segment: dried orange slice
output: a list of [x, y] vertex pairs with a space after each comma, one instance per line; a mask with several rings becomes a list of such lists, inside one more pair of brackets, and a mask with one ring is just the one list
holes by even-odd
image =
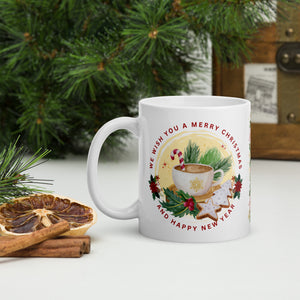
[[96, 221], [96, 214], [93, 209], [81, 203], [70, 198], [47, 194], [36, 194], [28, 196], [14, 199], [12, 203], [6, 203], [0, 206], [0, 229], [2, 235], [17, 235], [26, 234], [49, 226], [58, 222], [63, 219], [68, 221], [70, 225], [70, 230], [63, 235], [83, 235]]

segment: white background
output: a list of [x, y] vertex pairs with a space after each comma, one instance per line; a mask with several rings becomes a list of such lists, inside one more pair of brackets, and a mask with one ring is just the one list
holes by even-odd
[[[189, 298], [200, 299], [279, 299], [299, 299], [300, 265], [300, 198], [299, 194], [300, 170], [300, 162], [254, 160], [252, 164], [252, 222], [250, 235], [243, 239], [222, 243], [200, 244], [184, 244], [156, 241], [141, 236], [138, 232], [138, 223], [137, 219], [125, 221], [110, 219], [98, 211], [98, 222], [87, 232], [92, 238], [92, 252], [80, 258], [67, 259], [51, 258], [0, 258], [0, 277], [1, 299], [45, 299], [185, 299]], [[95, 208], [88, 194], [86, 179], [86, 157], [70, 157], [65, 160], [52, 160], [32, 170], [31, 174], [36, 177], [54, 179], [53, 192], [63, 195], [69, 196]], [[134, 154], [118, 162], [100, 162], [100, 178], [103, 192], [111, 203], [118, 207], [125, 206], [137, 198], [138, 182], [137, 160]]]

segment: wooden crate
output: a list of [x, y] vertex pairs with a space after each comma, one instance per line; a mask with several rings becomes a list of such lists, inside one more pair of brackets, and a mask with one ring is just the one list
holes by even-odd
[[[243, 64], [238, 68], [233, 68], [230, 64], [224, 65], [219, 64], [215, 58], [213, 60], [213, 95], [219, 95], [246, 98], [251, 94], [252, 100], [252, 109], [254, 107], [257, 115], [261, 115], [259, 109], [262, 111], [262, 115], [257, 122], [252, 120], [251, 153], [253, 158], [281, 159], [300, 160], [300, 5], [297, 9], [293, 8], [288, 12], [289, 20], [281, 20], [271, 24], [260, 30], [253, 40], [249, 41], [248, 43], [252, 50], [252, 56], [249, 61], [244, 59]], [[263, 74], [267, 80], [269, 75], [266, 71], [268, 64], [275, 66], [275, 73], [271, 73], [276, 77], [276, 84], [273, 86], [271, 81], [261, 79]], [[268, 97], [271, 99], [271, 88], [276, 95], [276, 107], [271, 103], [267, 103]], [[262, 102], [257, 102], [255, 93], [260, 91], [261, 88], [263, 90], [257, 98], [263, 99]], [[276, 121], [269, 122], [268, 114], [264, 112], [269, 111], [272, 119], [276, 117]], [[256, 67], [259, 76], [255, 77]], [[274, 113], [275, 108], [278, 111]], [[262, 69], [264, 73], [260, 73]]]

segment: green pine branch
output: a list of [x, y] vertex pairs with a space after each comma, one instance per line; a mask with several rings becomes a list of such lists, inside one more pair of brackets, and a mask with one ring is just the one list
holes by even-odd
[[[71, 96], [77, 96], [81, 98], [85, 97], [87, 95], [94, 101], [96, 100], [99, 87], [108, 88], [114, 87], [115, 91], [129, 86], [132, 80], [128, 67], [122, 60], [122, 56], [119, 55], [121, 45], [116, 45], [105, 39], [91, 40], [85, 38], [72, 41], [72, 43], [63, 40], [63, 43], [68, 50], [68, 52], [55, 60], [56, 68], [54, 73], [57, 81], [62, 83], [64, 92], [63, 97], [67, 99]], [[97, 52], [95, 54], [95, 48], [97, 48]]]
[[[236, 66], [241, 62], [241, 57], [251, 54], [246, 41], [272, 18], [276, 10], [273, 1], [233, 0], [216, 1], [188, 0], [177, 1], [173, 0], [154, 1], [142, 0], [135, 1], [61, 0], [45, 1], [31, 0], [6, 0], [0, 2], [0, 123], [2, 130], [0, 137], [0, 146], [3, 147], [18, 134], [22, 134], [22, 143], [34, 152], [41, 147], [51, 147], [53, 156], [63, 156], [69, 153], [86, 152], [92, 137], [102, 124], [113, 118], [123, 115], [135, 116], [137, 100], [147, 96], [170, 95], [190, 92], [192, 76], [188, 76], [191, 71], [197, 70], [197, 74], [207, 74], [207, 69], [204, 65], [204, 61], [210, 54], [208, 46], [210, 42], [217, 58], [222, 62], [229, 62]], [[300, 1], [279, 0], [279, 17], [289, 18], [287, 7], [292, 7]], [[116, 134], [111, 137], [112, 145], [119, 145], [123, 135]], [[195, 49], [200, 49], [200, 58], [195, 59]]]
[[10, 144], [7, 148], [4, 148], [0, 154], [0, 203], [8, 202], [14, 198], [28, 195], [34, 193], [46, 191], [37, 185], [44, 184], [50, 184], [50, 180], [40, 179], [36, 179], [26, 173], [30, 169], [39, 165], [46, 161], [41, 161], [44, 157], [50, 153], [50, 150], [43, 151], [40, 149], [34, 153], [31, 157], [27, 158], [28, 152], [23, 146], [17, 148], [17, 140], [14, 144]]
[[173, 49], [182, 50], [183, 48], [184, 42], [188, 40], [188, 23], [183, 17], [169, 18], [167, 17], [171, 7], [171, 1], [140, 1], [135, 4], [128, 13], [128, 17], [123, 31], [123, 35], [125, 38], [126, 50], [131, 54], [132, 60], [139, 62], [145, 61], [147, 64], [151, 64], [155, 59], [164, 60], [168, 58]]

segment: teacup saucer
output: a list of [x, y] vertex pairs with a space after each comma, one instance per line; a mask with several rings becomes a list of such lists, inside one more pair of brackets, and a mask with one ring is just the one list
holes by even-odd
[[[212, 186], [207, 193], [199, 196], [194, 196], [195, 199], [197, 203], [205, 202], [207, 199], [212, 197], [215, 191], [221, 188], [220, 184], [215, 186]], [[173, 184], [168, 187], [169, 189], [170, 190], [174, 192], [178, 191], [178, 190], [175, 185], [176, 184]]]

